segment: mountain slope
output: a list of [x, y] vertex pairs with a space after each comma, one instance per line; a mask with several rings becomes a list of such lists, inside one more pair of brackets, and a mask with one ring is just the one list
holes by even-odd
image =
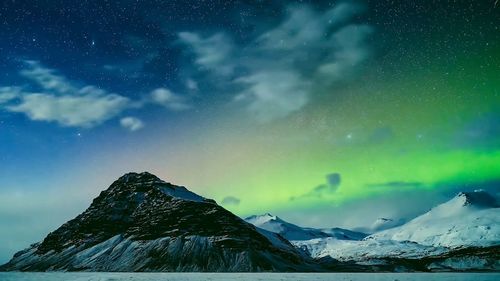
[[425, 246], [417, 243], [406, 241], [378, 240], [364, 240], [360, 241], [346, 240], [340, 240], [332, 238], [321, 238], [304, 241], [293, 241], [294, 245], [303, 249], [309, 253], [314, 258], [322, 258], [328, 256], [341, 261], [346, 261], [367, 262], [375, 259], [390, 258], [418, 258], [442, 254], [448, 251], [446, 248], [440, 247]]
[[369, 229], [369, 233], [373, 233], [392, 228], [400, 225], [404, 223], [400, 221], [402, 220], [396, 220], [388, 218], [378, 218], [371, 226]]
[[256, 215], [245, 218], [245, 221], [254, 225], [259, 228], [282, 235], [282, 236], [290, 241], [300, 241], [321, 238], [333, 237], [337, 239], [346, 240], [360, 240], [367, 236], [366, 234], [340, 228], [322, 229], [318, 229], [301, 227], [291, 223], [287, 222], [276, 216], [267, 213], [263, 215]]
[[412, 241], [423, 245], [434, 246], [442, 246], [451, 248], [466, 247], [483, 247], [500, 245], [500, 209], [495, 198], [484, 191], [476, 191], [474, 192], [462, 192], [449, 201], [437, 206], [426, 213], [416, 218], [401, 226], [382, 231], [369, 236], [365, 239], [405, 241]]
[[[307, 251], [312, 257], [321, 261], [325, 264], [331, 263], [335, 265], [337, 261], [348, 262], [353, 262], [358, 265], [373, 266], [388, 270], [449, 271], [486, 270], [499, 270], [500, 266], [498, 250], [500, 246], [500, 212], [495, 198], [482, 191], [461, 193], [451, 200], [436, 207], [424, 214], [401, 226], [382, 231], [369, 236], [360, 241], [339, 240], [332, 238], [319, 238], [301, 241], [293, 241], [294, 245]], [[333, 262], [328, 260], [334, 258]]]
[[148, 173], [130, 173], [121, 177], [95, 199], [87, 210], [48, 235], [43, 241], [15, 254], [12, 260], [0, 269], [7, 270], [38, 271], [56, 270], [79, 271], [299, 271], [318, 270], [311, 260], [278, 235], [272, 234], [263, 235], [252, 225], [247, 223], [218, 205], [212, 200], [206, 199], [191, 192], [185, 188], [167, 183]]

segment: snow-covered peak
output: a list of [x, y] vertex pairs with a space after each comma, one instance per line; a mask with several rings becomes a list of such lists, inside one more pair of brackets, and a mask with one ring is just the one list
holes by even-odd
[[460, 202], [464, 207], [467, 206], [478, 208], [494, 208], [499, 207], [498, 203], [496, 198], [483, 190], [476, 190], [472, 192], [462, 192], [458, 193], [454, 199]]
[[265, 230], [281, 234], [291, 228], [295, 230], [300, 229], [300, 227], [286, 222], [282, 220], [278, 217], [270, 214], [271, 213], [267, 213], [262, 215], [255, 215], [245, 218], [245, 221]]
[[339, 228], [323, 229], [318, 229], [302, 227], [296, 225], [285, 221], [276, 216], [267, 213], [262, 215], [256, 215], [246, 218], [245, 221], [265, 230], [279, 234], [291, 241], [295, 241], [308, 240], [318, 238], [332, 237], [332, 238], [344, 240], [359, 240], [365, 237], [366, 234]]
[[175, 199], [179, 199], [200, 202], [207, 202], [207, 199], [190, 191], [183, 186], [178, 186], [164, 181], [152, 174], [147, 172], [138, 173], [132, 172], [122, 176], [111, 185], [112, 190], [116, 190], [118, 192], [122, 192], [139, 193], [146, 192], [152, 189], [156, 189], [167, 195], [171, 196]]
[[173, 197], [177, 199], [188, 200], [192, 201], [201, 202], [206, 201], [205, 198], [188, 190], [184, 187], [182, 186], [178, 186], [167, 184], [167, 186], [162, 186], [158, 188], [164, 193]]
[[375, 220], [375, 222], [371, 225], [370, 230], [371, 232], [375, 232], [380, 231], [394, 227], [398, 225], [398, 222], [392, 219], [388, 218], [379, 218]]
[[462, 192], [450, 200], [437, 206], [426, 213], [414, 219], [403, 225], [373, 234], [365, 239], [388, 239], [400, 241], [406, 240], [416, 242], [424, 245], [452, 247], [500, 245], [500, 209], [494, 197], [483, 191], [475, 191], [473, 192]]
[[268, 223], [272, 221], [279, 221], [277, 220], [283, 221], [276, 216], [274, 216], [269, 213], [264, 213], [266, 214], [258, 215], [253, 215], [244, 219], [251, 224], [258, 225], [256, 224], [261, 225]]
[[432, 219], [433, 218], [444, 218], [452, 216], [456, 216], [465, 213], [469, 213], [474, 210], [486, 209], [491, 208], [497, 208], [498, 206], [497, 202], [495, 197], [486, 192], [482, 190], [478, 190], [471, 192], [460, 192], [452, 199], [433, 208], [428, 212], [422, 216], [415, 219], [421, 220], [424, 218]]
[[321, 231], [327, 234], [332, 238], [339, 240], [353, 240], [358, 241], [356, 240], [361, 240], [367, 236], [369, 235], [367, 234], [362, 232], [356, 231], [340, 228], [331, 228], [327, 229], [321, 229]]

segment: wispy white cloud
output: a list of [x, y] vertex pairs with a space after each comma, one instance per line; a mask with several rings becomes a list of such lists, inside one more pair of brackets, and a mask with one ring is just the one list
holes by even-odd
[[236, 81], [244, 86], [244, 89], [234, 97], [236, 101], [244, 101], [247, 106], [248, 111], [260, 121], [267, 121], [271, 119], [283, 117], [294, 111], [298, 110], [304, 106], [308, 101], [308, 96], [309, 82], [301, 77], [295, 71], [281, 71], [257, 72], [250, 76], [243, 76]]
[[195, 58], [194, 62], [210, 84], [215, 75], [219, 87], [224, 84], [230, 89], [239, 88], [234, 94], [235, 100], [244, 104], [251, 115], [262, 121], [280, 118], [299, 110], [307, 104], [314, 92], [325, 92], [338, 81], [350, 78], [360, 64], [370, 57], [370, 47], [365, 40], [374, 30], [368, 25], [355, 23], [355, 16], [363, 12], [364, 6], [347, 2], [338, 4], [326, 11], [317, 11], [306, 5], [294, 6], [289, 7], [287, 16], [281, 23], [265, 31], [249, 43], [244, 45], [238, 44], [223, 32], [206, 37], [194, 32], [179, 32], [179, 41], [189, 47]]
[[121, 119], [120, 120], [120, 125], [125, 128], [133, 132], [141, 129], [144, 127], [144, 123], [139, 119], [135, 117], [132, 117], [128, 116], [130, 117], [125, 117]]
[[332, 47], [332, 35], [337, 27], [347, 24], [352, 20], [354, 16], [364, 11], [364, 7], [355, 3], [340, 3], [328, 10], [321, 12], [316, 12], [306, 5], [296, 6], [290, 6], [288, 15], [280, 25], [265, 32], [256, 39], [257, 43], [261, 44], [263, 48], [272, 49], [291, 50], [295, 52], [298, 49], [305, 49], [319, 46]]
[[21, 93], [21, 88], [17, 87], [0, 87], [0, 105], [3, 103], [5, 103], [17, 98]]
[[179, 111], [180, 110], [185, 110], [189, 108], [189, 106], [181, 96], [174, 93], [166, 88], [158, 88], [150, 92], [151, 102], [165, 107], [171, 110]]
[[44, 67], [36, 61], [26, 61], [27, 68], [21, 70], [22, 75], [39, 85], [42, 91], [38, 92], [29, 91], [19, 87], [2, 87], [0, 93], [0, 98], [3, 102], [3, 106], [5, 110], [12, 112], [22, 113], [32, 120], [41, 121], [55, 122], [63, 126], [72, 127], [92, 127], [98, 125], [107, 120], [116, 116], [130, 106], [130, 100], [123, 96], [105, 91], [96, 87], [87, 85], [80, 87], [69, 81], [64, 76], [56, 74], [55, 70]]
[[218, 74], [225, 75], [232, 73], [234, 65], [231, 62], [235, 46], [228, 36], [223, 33], [218, 33], [205, 38], [196, 33], [188, 32], [180, 32], [178, 35], [180, 42], [190, 46], [192, 51], [196, 55], [195, 64], [205, 70], [217, 72]]
[[30, 80], [37, 83], [42, 89], [58, 93], [68, 93], [70, 94], [78, 91], [78, 88], [75, 86], [63, 76], [57, 74], [55, 70], [42, 66], [38, 61], [28, 60], [24, 62], [28, 67], [20, 71], [20, 74], [24, 76]]
[[53, 121], [58, 123], [63, 126], [76, 127], [92, 127], [101, 123], [115, 116], [124, 110], [128, 105], [129, 101], [127, 98], [114, 94], [107, 94], [95, 88], [93, 89], [87, 89], [87, 94], [75, 96], [57, 96], [49, 94], [35, 93], [25, 93], [21, 96], [19, 104], [7, 106], [6, 109], [12, 112], [17, 112], [26, 114], [30, 119], [40, 121]]
[[[148, 97], [141, 101], [135, 101], [121, 95], [107, 91], [91, 85], [87, 85], [69, 80], [55, 70], [45, 67], [36, 61], [25, 61], [25, 68], [20, 71], [21, 75], [25, 77], [31, 86], [38, 86], [36, 91], [25, 87], [0, 87], [0, 107], [7, 111], [24, 114], [32, 120], [39, 121], [54, 122], [62, 126], [89, 128], [99, 125], [108, 120], [117, 117], [128, 109], [138, 109], [150, 104], [155, 104], [163, 106], [171, 110], [180, 110], [190, 108], [181, 96], [174, 94], [164, 87], [152, 91]], [[132, 131], [136, 131], [143, 127], [143, 122], [136, 118], [126, 117], [120, 120], [121, 125]]]

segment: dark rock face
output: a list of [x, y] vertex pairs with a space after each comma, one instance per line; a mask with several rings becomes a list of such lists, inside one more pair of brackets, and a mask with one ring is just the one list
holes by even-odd
[[48, 270], [95, 271], [309, 271], [318, 269], [311, 259], [295, 248], [286, 240], [276, 234], [264, 233], [218, 205], [212, 200], [206, 199], [191, 192], [185, 188], [167, 183], [148, 173], [130, 173], [121, 177], [95, 199], [87, 210], [48, 235], [42, 242], [16, 254], [11, 261], [1, 268], [5, 270], [44, 271]]
[[498, 208], [499, 206], [497, 199], [488, 193], [484, 191], [476, 191], [474, 192], [460, 192], [457, 196], [461, 198], [463, 197], [464, 199], [464, 206], [473, 206], [477, 207], [494, 208]]

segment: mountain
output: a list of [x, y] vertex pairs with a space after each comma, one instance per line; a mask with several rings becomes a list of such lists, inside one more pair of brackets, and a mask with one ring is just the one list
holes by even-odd
[[428, 212], [402, 225], [375, 233], [367, 237], [363, 233], [337, 228], [324, 229], [304, 228], [287, 222], [270, 214], [248, 217], [245, 221], [220, 206], [214, 201], [195, 194], [184, 187], [166, 183], [150, 173], [128, 173], [121, 177], [94, 199], [89, 208], [51, 233], [43, 240], [15, 254], [0, 270], [40, 271], [231, 271], [435, 271], [500, 270], [500, 210], [497, 199], [483, 191], [463, 192], [451, 200], [435, 207]]
[[390, 256], [397, 256], [401, 258], [412, 258], [426, 256], [432, 254], [441, 254], [446, 252], [446, 249], [420, 245], [412, 242], [402, 242], [389, 240], [379, 241], [374, 240], [362, 241], [368, 235], [363, 233], [339, 228], [324, 229], [304, 228], [287, 222], [276, 216], [267, 213], [263, 215], [255, 215], [244, 219], [248, 222], [262, 229], [279, 234], [286, 238], [294, 245], [304, 250], [313, 258], [323, 258], [328, 256], [341, 261], [364, 261], [374, 259], [384, 258]]
[[287, 222], [276, 216], [267, 213], [263, 215], [256, 215], [245, 218], [245, 221], [254, 225], [259, 228], [279, 234], [290, 241], [298, 241], [309, 240], [317, 238], [324, 238], [331, 237], [343, 240], [360, 240], [367, 236], [366, 234], [345, 229], [340, 228], [320, 229], [301, 227], [291, 223]]
[[410, 241], [429, 246], [442, 246], [450, 248], [477, 247], [486, 247], [500, 244], [500, 209], [496, 198], [481, 190], [472, 192], [462, 192], [449, 201], [437, 206], [426, 213], [400, 226], [386, 230], [371, 235], [365, 239], [404, 241]]
[[370, 233], [372, 233], [384, 230], [398, 226], [401, 224], [399, 221], [395, 221], [394, 219], [386, 218], [379, 218], [371, 225], [370, 229]]
[[295, 246], [301, 248], [314, 258], [328, 264], [328, 259], [333, 259], [334, 266], [337, 261], [346, 262], [352, 262], [356, 264], [377, 267], [381, 270], [453, 271], [500, 270], [500, 209], [495, 198], [483, 191], [462, 192], [449, 201], [437, 206], [426, 213], [400, 226], [381, 231], [373, 234], [360, 241], [335, 239], [330, 237], [299, 241], [291, 241]]
[[128, 173], [121, 177], [95, 199], [87, 210], [49, 234], [43, 241], [15, 254], [9, 262], [0, 268], [3, 270], [40, 271], [62, 270], [67, 271], [309, 271], [318, 269], [311, 259], [277, 234], [261, 231], [218, 205], [212, 200], [204, 198], [182, 187], [165, 182], [150, 173]]
[[386, 258], [418, 258], [446, 253], [447, 249], [443, 247], [424, 246], [417, 243], [406, 241], [380, 240], [363, 240], [359, 241], [351, 240], [340, 240], [332, 238], [321, 238], [304, 241], [293, 241], [294, 245], [305, 250], [314, 258], [332, 257], [337, 260], [344, 261], [366, 262]]

